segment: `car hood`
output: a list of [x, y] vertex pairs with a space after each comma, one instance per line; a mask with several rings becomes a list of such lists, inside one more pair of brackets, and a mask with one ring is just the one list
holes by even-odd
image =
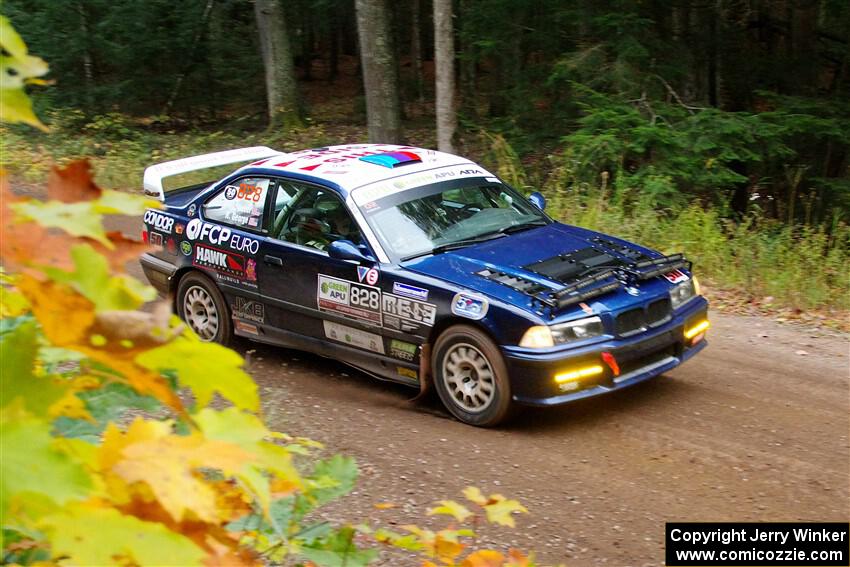
[[592, 231], [559, 223], [553, 223], [546, 226], [521, 232], [452, 251], [425, 257], [405, 264], [405, 268], [418, 273], [448, 281], [470, 290], [479, 292], [529, 310], [535, 310], [530, 296], [539, 291], [547, 292], [562, 289], [588, 273], [588, 267], [595, 265], [623, 265], [629, 262], [657, 257], [658, 253], [626, 241]]

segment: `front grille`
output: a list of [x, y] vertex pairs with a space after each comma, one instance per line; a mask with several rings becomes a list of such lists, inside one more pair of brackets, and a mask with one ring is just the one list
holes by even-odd
[[617, 316], [615, 324], [615, 329], [618, 335], [626, 335], [641, 330], [645, 324], [645, 316], [643, 308], [637, 308], [622, 313]]
[[646, 313], [646, 321], [649, 326], [657, 326], [668, 321], [672, 315], [671, 303], [669, 298], [663, 298], [653, 302], [648, 305]]
[[618, 335], [625, 336], [635, 333], [648, 327], [655, 327], [667, 322], [672, 318], [672, 310], [669, 298], [665, 297], [654, 301], [650, 303], [645, 307], [641, 307], [632, 309], [619, 314], [615, 320], [615, 330]]

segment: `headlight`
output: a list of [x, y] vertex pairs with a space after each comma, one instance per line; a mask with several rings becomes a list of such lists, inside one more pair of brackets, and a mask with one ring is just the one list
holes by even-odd
[[695, 284], [695, 280], [692, 278], [687, 281], [678, 284], [671, 288], [669, 292], [672, 306], [674, 310], [679, 308], [697, 295]]
[[604, 334], [604, 329], [601, 319], [596, 316], [551, 326], [534, 326], [528, 329], [520, 341], [519, 346], [530, 348], [544, 348], [551, 347], [557, 344], [562, 344], [598, 336]]

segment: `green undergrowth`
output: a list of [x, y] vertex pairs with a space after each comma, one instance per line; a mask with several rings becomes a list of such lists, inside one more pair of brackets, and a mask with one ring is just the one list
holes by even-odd
[[[583, 179], [559, 166], [557, 156], [543, 165], [524, 167], [508, 143], [498, 135], [466, 135], [463, 146], [465, 152], [526, 192], [538, 188], [550, 199], [547, 211], [558, 220], [611, 234], [667, 252], [684, 251], [694, 263], [697, 274], [715, 288], [735, 292], [746, 298], [772, 298], [770, 303], [778, 308], [831, 310], [838, 319], [850, 306], [850, 229], [843, 220], [836, 219], [824, 226], [792, 226], [770, 219], [756, 211], [743, 218], [731, 219], [712, 206], [693, 201], [689, 204], [661, 206], [649, 196], [652, 192], [635, 181], [632, 187], [609, 184], [604, 173], [597, 179]], [[81, 156], [90, 156], [99, 182], [102, 186], [133, 191], [140, 190], [143, 169], [153, 163], [237, 147], [264, 145], [284, 151], [362, 140], [366, 131], [362, 126], [312, 123], [300, 130], [287, 132], [240, 132], [236, 124], [233, 131], [158, 130], [155, 124], [138, 124], [118, 115], [108, 115], [86, 122], [81, 115], [66, 112], [49, 116], [50, 136], [3, 126], [0, 135], [2, 142], [2, 164], [18, 183], [34, 184], [43, 179], [53, 163], [63, 164]], [[423, 130], [412, 135], [410, 142], [428, 145], [431, 133]]]

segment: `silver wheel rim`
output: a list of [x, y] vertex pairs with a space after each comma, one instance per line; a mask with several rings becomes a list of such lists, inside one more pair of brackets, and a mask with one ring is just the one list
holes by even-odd
[[487, 409], [493, 401], [496, 390], [495, 379], [491, 365], [482, 352], [473, 345], [466, 343], [458, 343], [450, 347], [443, 358], [442, 367], [442, 377], [449, 394], [456, 405], [466, 411], [472, 413], [479, 413]]
[[192, 286], [185, 292], [183, 306], [184, 316], [187, 322], [200, 338], [205, 341], [212, 341], [217, 334], [219, 327], [219, 315], [214, 302], [210, 294], [203, 288], [199, 286]]

